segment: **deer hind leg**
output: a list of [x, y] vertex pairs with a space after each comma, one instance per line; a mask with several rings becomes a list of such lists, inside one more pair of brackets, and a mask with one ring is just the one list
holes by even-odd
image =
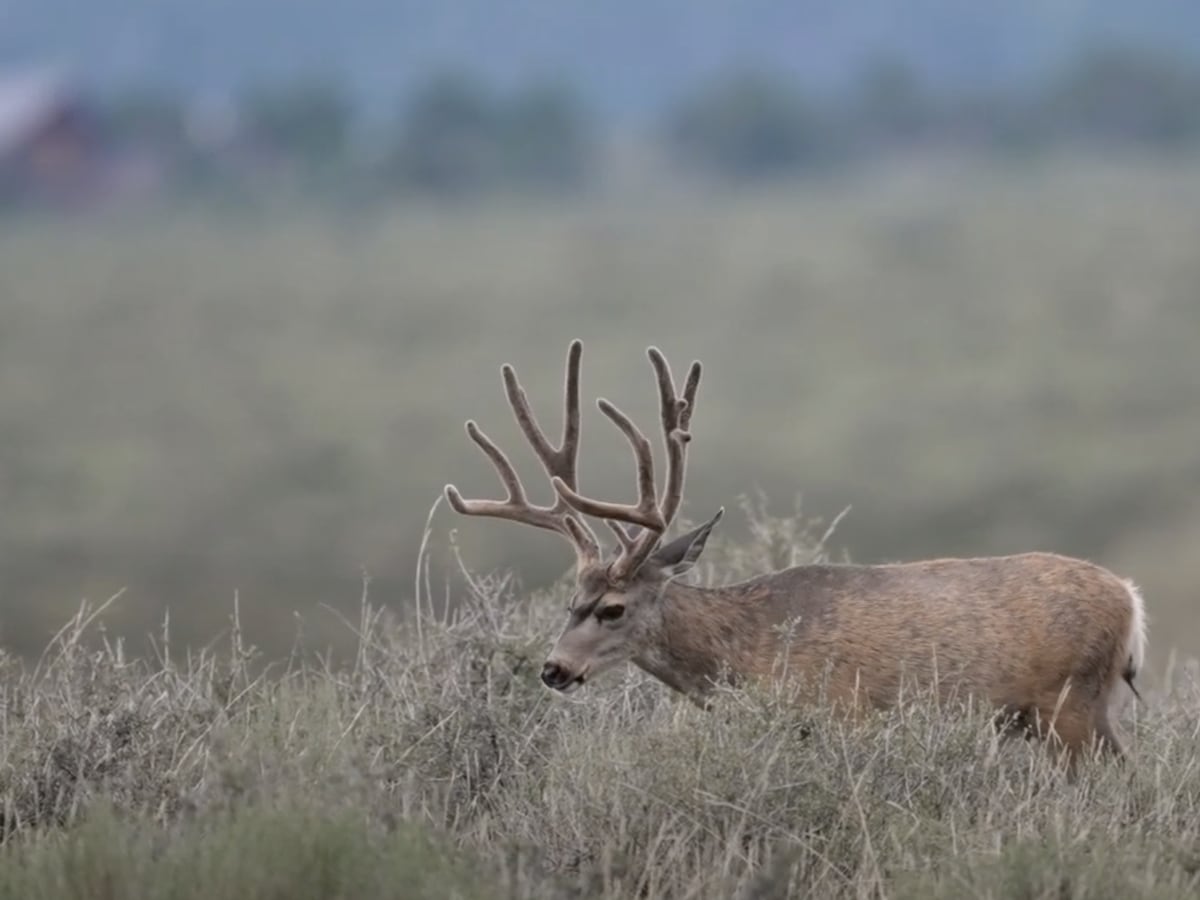
[[1047, 747], [1055, 757], [1065, 759], [1072, 771], [1079, 758], [1087, 753], [1097, 735], [1096, 721], [1091, 709], [1080, 702], [1069, 698], [1062, 702], [1057, 695], [1051, 703], [1039, 704], [1033, 713], [1033, 731], [1046, 742]]
[[1108, 704], [1104, 703], [1100, 706], [1099, 710], [1095, 716], [1094, 725], [1095, 732], [1099, 747], [1105, 756], [1111, 757], [1121, 760], [1125, 758], [1125, 750], [1121, 740], [1109, 718]]
[[1086, 704], [1091, 720], [1093, 746], [1085, 748], [1096, 751], [1107, 759], [1123, 760], [1126, 754], [1121, 738], [1113, 723], [1114, 705], [1114, 697], [1123, 685], [1118, 674], [1124, 667], [1116, 667], [1101, 689], [1095, 692], [1090, 701]]
[[1046, 742], [1051, 752], [1067, 762], [1069, 771], [1074, 772], [1079, 761], [1098, 751], [1103, 757], [1120, 760], [1124, 758], [1125, 752], [1120, 738], [1109, 719], [1106, 702], [1099, 702], [1090, 704], [1082, 701], [1072, 702], [1068, 701], [1055, 706], [1039, 707], [1036, 713], [1037, 720], [1036, 731]]
[[1124, 687], [1123, 681], [1114, 677], [1110, 682], [1106, 691], [1097, 699], [1094, 712], [1094, 725], [1098, 742], [1105, 756], [1121, 760], [1125, 758], [1126, 752], [1121, 738], [1113, 722], [1113, 718], [1118, 714], [1120, 707], [1118, 699], [1119, 693]]

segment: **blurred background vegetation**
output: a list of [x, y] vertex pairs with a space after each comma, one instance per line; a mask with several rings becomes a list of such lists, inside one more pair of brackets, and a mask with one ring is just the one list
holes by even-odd
[[[851, 505], [832, 543], [858, 562], [1047, 549], [1094, 558], [1144, 585], [1151, 614], [1154, 659], [1200, 650], [1200, 299], [1200, 15], [1181, 3], [992, 4], [977, 8], [924, 0], [901, 17], [874, 0], [822, 7], [766, 0], [723, 12], [674, 0], [591, 9], [521, 2], [501, 16], [485, 3], [320, 6], [255, 0], [235, 6], [171, 3], [118, 12], [118, 4], [61, 0], [4, 7], [0, 54], [0, 641], [34, 654], [84, 595], [95, 599], [127, 586], [110, 625], [138, 645], [169, 613], [175, 641], [205, 642], [226, 624], [236, 590], [247, 635], [270, 652], [353, 645], [333, 610], [353, 610], [368, 574], [374, 601], [405, 609], [428, 512], [447, 480], [480, 497], [500, 489], [461, 427], [472, 416], [519, 460], [534, 492], [548, 492], [504, 406], [498, 366], [513, 361], [550, 429], [557, 429], [562, 358], [569, 338], [585, 339], [584, 394], [607, 396], [651, 427], [654, 397], [644, 346], [658, 343], [679, 368], [696, 356], [705, 362], [685, 513], [695, 518], [762, 493], [772, 511], [832, 518]], [[450, 530], [471, 567], [512, 566], [531, 588], [559, 576], [571, 559], [555, 539], [507, 524], [459, 520], [441, 507], [432, 520], [435, 584], [454, 575]], [[627, 498], [634, 488], [627, 448], [599, 414], [587, 413], [582, 478], [587, 490]]]

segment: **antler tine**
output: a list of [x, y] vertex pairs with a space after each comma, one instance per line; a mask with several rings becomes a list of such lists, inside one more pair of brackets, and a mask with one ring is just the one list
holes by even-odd
[[686, 449], [691, 436], [688, 430], [701, 374], [701, 365], [697, 360], [692, 363], [685, 382], [683, 396], [677, 396], [669, 365], [660, 350], [651, 346], [647, 352], [656, 373], [660, 396], [660, 413], [668, 465], [667, 485], [660, 505], [664, 524], [668, 527], [674, 519], [682, 500], [686, 471]]
[[604, 519], [632, 523], [659, 535], [665, 528], [657, 503], [652, 450], [649, 442], [633, 422], [621, 411], [607, 400], [601, 399], [596, 402], [601, 411], [616, 424], [630, 442], [633, 450], [637, 467], [639, 498], [636, 505], [620, 504], [597, 500], [583, 496], [559, 477], [552, 478], [552, 482], [560, 497], [578, 512]]
[[570, 537], [577, 547], [585, 548], [589, 556], [598, 559], [600, 555], [599, 543], [591, 529], [588, 525], [573, 515], [566, 514], [562, 518]]
[[622, 553], [611, 569], [615, 577], [623, 578], [636, 571], [659, 543], [662, 535], [673, 520], [681, 503], [686, 470], [686, 447], [691, 438], [688, 428], [701, 373], [700, 362], [693, 362], [685, 382], [683, 397], [678, 396], [668, 362], [659, 349], [652, 346], [646, 352], [655, 371], [660, 397], [660, 414], [667, 457], [668, 472], [666, 489], [659, 508], [660, 530], [646, 530], [628, 542], [623, 542]]
[[615, 535], [623, 551], [629, 551], [635, 546], [635, 536], [631, 535], [624, 525], [619, 522], [612, 520], [605, 520], [605, 523]]
[[504, 452], [480, 430], [472, 419], [465, 424], [468, 434], [494, 464], [508, 493], [506, 500], [465, 500], [454, 485], [445, 485], [445, 495], [451, 507], [461, 514], [505, 518], [520, 521], [550, 530], [562, 531], [563, 527], [549, 516], [539, 514], [547, 511], [531, 506], [526, 499], [523, 487], [514, 468]]
[[577, 458], [580, 429], [580, 376], [579, 378], [582, 350], [582, 341], [574, 340], [569, 346], [568, 350], [564, 391], [564, 417], [563, 434], [559, 452], [564, 461], [563, 467], [567, 470], [567, 475], [561, 476], [572, 486], [576, 485], [577, 471]]
[[502, 450], [479, 428], [474, 420], [467, 420], [466, 429], [469, 436], [482, 450], [494, 464], [508, 492], [507, 502], [514, 504], [525, 504], [526, 500], [523, 486], [515, 469]]
[[[544, 507], [531, 504], [527, 499], [519, 476], [504, 452], [481, 431], [474, 421], [468, 421], [466, 427], [469, 436], [491, 460], [508, 492], [506, 500], [465, 500], [452, 484], [445, 487], [446, 500], [456, 512], [466, 515], [488, 516], [521, 522], [562, 534], [573, 544], [581, 561], [596, 559], [600, 554], [599, 542], [588, 524], [569, 513], [569, 506], [560, 495], [553, 506]], [[579, 377], [582, 343], [576, 339], [569, 347], [565, 391], [565, 418], [562, 444], [558, 449], [551, 445], [537, 423], [525, 393], [512, 366], [507, 364], [502, 367], [502, 376], [507, 397], [520, 427], [551, 478], [575, 484], [579, 428]]]
[[558, 449], [551, 445], [538, 423], [513, 367], [507, 364], [501, 368], [507, 398], [519, 425], [549, 475], [560, 477], [574, 488], [576, 482], [577, 454], [580, 429], [579, 398], [579, 375], [582, 351], [582, 341], [574, 340], [568, 350], [564, 395], [564, 421], [562, 442]]
[[680, 414], [679, 427], [682, 431], [687, 432], [691, 418], [695, 410], [695, 399], [702, 372], [701, 362], [697, 360], [692, 362], [686, 381], [682, 398], [685, 405]]

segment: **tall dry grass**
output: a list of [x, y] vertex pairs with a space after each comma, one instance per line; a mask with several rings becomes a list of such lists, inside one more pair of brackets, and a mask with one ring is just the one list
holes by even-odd
[[[1195, 665], [1181, 665], [1123, 723], [1131, 751], [1128, 765], [1088, 764], [1071, 780], [1040, 746], [997, 738], [989, 709], [941, 705], [924, 697], [854, 724], [816, 707], [793, 707], [769, 690], [723, 692], [713, 712], [704, 713], [630, 669], [565, 699], [541, 688], [537, 674], [568, 597], [565, 584], [527, 598], [507, 575], [462, 573], [443, 591], [436, 564], [419, 583], [421, 617], [399, 623], [364, 599], [353, 630], [358, 651], [344, 667], [296, 657], [265, 668], [233, 618], [226, 645], [180, 656], [165, 629], [150, 660], [133, 660], [103, 631], [101, 610], [81, 610], [34, 665], [4, 657], [0, 714], [0, 898], [336, 897], [705, 898], [861, 897], [1154, 898], [1193, 896], [1200, 887], [1200, 679]], [[782, 556], [800, 563], [819, 554], [822, 529], [785, 519], [752, 522], [752, 541], [717, 556], [705, 577], [732, 578]]]

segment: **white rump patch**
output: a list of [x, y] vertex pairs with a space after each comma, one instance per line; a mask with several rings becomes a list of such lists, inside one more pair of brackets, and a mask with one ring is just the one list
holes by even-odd
[[1130, 598], [1132, 609], [1132, 617], [1130, 629], [1126, 644], [1127, 659], [1134, 674], [1140, 671], [1144, 664], [1145, 651], [1147, 639], [1147, 625], [1143, 598], [1140, 591], [1133, 581], [1126, 579], [1124, 583]]

